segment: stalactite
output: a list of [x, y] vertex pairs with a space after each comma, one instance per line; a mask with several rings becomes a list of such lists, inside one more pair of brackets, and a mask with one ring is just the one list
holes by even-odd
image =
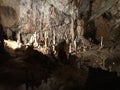
[[84, 36], [84, 20], [77, 20], [77, 38], [79, 42], [81, 36]]
[[[81, 37], [84, 37], [84, 20], [82, 18], [81, 20], [77, 19], [76, 21], [75, 28], [76, 26], [75, 30], [76, 30], [75, 36], [76, 34], [74, 41], [74, 46], [75, 50], [78, 50], [76, 49], [80, 47], [80, 46]], [[83, 44], [83, 43], [82, 42], [82, 44]]]
[[73, 43], [74, 40], [74, 36], [75, 38], [74, 31], [74, 22], [73, 18], [71, 18], [70, 31], [71, 39]]

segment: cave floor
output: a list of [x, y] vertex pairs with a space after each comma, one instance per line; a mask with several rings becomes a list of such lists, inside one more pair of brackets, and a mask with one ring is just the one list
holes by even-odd
[[[84, 78], [83, 79], [82, 83], [85, 82], [88, 76], [88, 71], [87, 67], [89, 66], [95, 68], [101, 68], [104, 70], [110, 70], [109, 66], [112, 66], [112, 65], [117, 63], [116, 67], [118, 67], [120, 65], [119, 57], [120, 53], [119, 52], [114, 50], [110, 50], [106, 48], [104, 48], [100, 50], [99, 49], [86, 51], [85, 52], [81, 51], [77, 52], [76, 55], [77, 59], [75, 58], [70, 58], [70, 60], [71, 60], [69, 65], [64, 65], [55, 60], [54, 60], [47, 55], [45, 55], [38, 51], [30, 48], [31, 49], [24, 50], [26, 49], [18, 49], [14, 50], [10, 48], [6, 47], [6, 52], [5, 52], [2, 54], [0, 54], [1, 57], [0, 62], [1, 60], [0, 69], [0, 83], [5, 84], [5, 85], [8, 84], [12, 86], [13, 85], [17, 86], [27, 82], [29, 82], [29, 85], [40, 85], [42, 80], [47, 80], [48, 77], [51, 77], [51, 75], [58, 75], [58, 77], [62, 78], [62, 80], [64, 80], [63, 77], [66, 78], [71, 74], [72, 75], [74, 75], [70, 77], [76, 78], [74, 79], [81, 77], [79, 78]], [[120, 71], [119, 68], [116, 68], [119, 70], [113, 69], [114, 70], [119, 72]], [[76, 62], [80, 62], [80, 64], [76, 64]], [[82, 67], [82, 69], [79, 70], [78, 68], [80, 68]], [[83, 75], [82, 77], [81, 76], [81, 71]], [[78, 76], [75, 75], [78, 73]], [[111, 71], [112, 71], [112, 67], [111, 67]], [[117, 61], [115, 60], [116, 58], [117, 60]], [[74, 74], [71, 73], [74, 72]], [[63, 76], [60, 75], [63, 74]], [[64, 72], [65, 74], [62, 73]], [[67, 72], [68, 70], [68, 74]], [[62, 67], [64, 68], [61, 68]], [[83, 68], [84, 67], [84, 70]], [[54, 71], [54, 74], [53, 73]]]

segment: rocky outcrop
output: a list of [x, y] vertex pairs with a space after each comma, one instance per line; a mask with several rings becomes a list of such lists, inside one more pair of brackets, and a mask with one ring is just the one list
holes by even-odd
[[0, 3], [0, 10], [1, 22], [4, 27], [11, 27], [17, 23], [19, 19], [19, 1], [17, 0], [11, 0], [13, 1], [5, 0], [1, 0]]

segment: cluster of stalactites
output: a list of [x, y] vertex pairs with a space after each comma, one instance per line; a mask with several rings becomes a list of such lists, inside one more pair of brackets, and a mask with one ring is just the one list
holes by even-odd
[[[69, 52], [76, 51], [80, 44], [81, 43], [84, 50], [88, 47], [90, 46], [90, 42], [86, 39], [85, 40], [84, 33], [84, 20], [82, 19], [77, 19], [77, 13], [76, 13], [72, 16], [68, 16], [66, 15], [67, 18], [64, 18], [64, 16], [63, 14], [59, 15], [60, 13], [59, 11], [59, 14], [57, 9], [53, 6], [55, 5], [50, 5], [49, 10], [47, 15], [43, 12], [43, 8], [42, 10], [34, 1], [34, 3], [30, 5], [32, 6], [27, 8], [31, 8], [27, 11], [24, 12], [27, 12], [26, 16], [24, 16], [24, 18], [23, 22], [21, 17], [21, 26], [23, 25], [24, 28], [22, 28], [23, 30], [23, 32], [28, 33], [32, 32], [33, 33], [28, 40], [25, 40], [24, 45], [33, 45], [33, 46], [38, 48], [43, 47], [47, 48], [48, 47], [52, 46], [53, 47], [53, 51], [55, 51], [55, 47], [61, 40], [65, 39], [69, 44], [70, 49]], [[22, 45], [21, 38], [23, 38], [21, 34], [21, 32], [19, 32], [17, 37], [18, 47], [21, 47]], [[66, 19], [60, 22], [61, 18], [63, 18]], [[74, 48], [73, 50], [71, 49]], [[22, 14], [24, 14], [23, 12]]]

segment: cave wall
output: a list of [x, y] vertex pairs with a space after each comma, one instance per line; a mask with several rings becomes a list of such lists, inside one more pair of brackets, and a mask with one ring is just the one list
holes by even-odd
[[14, 25], [18, 22], [19, 16], [19, 1], [17, 0], [11, 0], [13, 1], [7, 0], [0, 0], [0, 14], [1, 22], [4, 27], [10, 27]]
[[[107, 44], [107, 45], [111, 43], [115, 43], [116, 41], [117, 43], [120, 42], [118, 39], [120, 38], [119, 35], [120, 35], [120, 30], [119, 30], [119, 27], [120, 27], [120, 18], [119, 17], [120, 17], [120, 10], [119, 10], [120, 9], [120, 1], [119, 0], [116, 0], [116, 1], [115, 0], [113, 1], [115, 3], [112, 5], [112, 3], [109, 4], [109, 3], [108, 4], [106, 3], [107, 1], [102, 2], [102, 1], [99, 0], [95, 0], [95, 2], [93, 3], [93, 9], [92, 12], [94, 16], [94, 12], [95, 14], [97, 13], [98, 15], [100, 12], [99, 11], [100, 10], [99, 7], [101, 7], [102, 8], [101, 13], [102, 11], [106, 11], [98, 17], [95, 19], [95, 25], [96, 25], [97, 31], [96, 31], [96, 38], [97, 38], [97, 40], [99, 40], [100, 41], [101, 36], [103, 36], [104, 39], [104, 43]], [[108, 7], [108, 5], [110, 6], [110, 4], [111, 4], [112, 6], [111, 7], [109, 7], [109, 9], [107, 11], [105, 10]], [[111, 44], [112, 46], [113, 44]], [[112, 1], [111, 1], [112, 2]]]
[[[116, 38], [118, 43], [120, 41], [118, 40], [120, 33], [119, 28], [120, 2], [119, 0], [103, 1], [105, 0], [64, 0], [64, 2], [61, 0], [24, 0], [0, 0], [0, 10], [1, 22], [4, 27], [4, 29], [7, 34], [8, 38], [12, 39], [14, 35], [14, 39], [16, 39], [17, 33], [20, 32], [22, 33], [24, 38], [23, 41], [25, 40], [29, 40], [30, 37], [35, 31], [43, 34], [41, 34], [42, 38], [44, 36], [44, 32], [48, 32], [48, 37], [52, 38], [52, 34], [54, 30], [55, 32], [58, 43], [62, 37], [62, 39], [71, 38], [70, 31], [72, 28], [74, 31], [74, 33], [76, 33], [77, 21], [81, 19], [82, 18], [85, 22], [85, 35], [87, 39], [91, 38], [94, 39], [96, 38], [99, 42], [102, 35], [103, 36], [105, 44], [110, 41], [110, 43], [116, 42]], [[93, 18], [96, 14], [97, 18]], [[94, 19], [90, 21], [90, 22], [88, 21], [92, 18]], [[72, 19], [73, 21], [73, 27], [72, 24]], [[112, 3], [109, 2], [114, 2]]]

